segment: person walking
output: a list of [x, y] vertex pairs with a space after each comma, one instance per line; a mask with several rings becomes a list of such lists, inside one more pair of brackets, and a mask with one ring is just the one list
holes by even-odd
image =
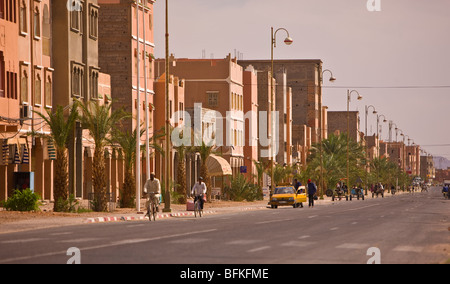
[[309, 199], [309, 207], [314, 207], [314, 198], [317, 192], [317, 187], [309, 178], [307, 186], [307, 191]]
[[[297, 181], [299, 180], [297, 179], [294, 180], [294, 185], [295, 191], [297, 194], [302, 193], [303, 193], [301, 189], [299, 188], [302, 186], [301, 182]], [[300, 193], [299, 191], [300, 189]]]

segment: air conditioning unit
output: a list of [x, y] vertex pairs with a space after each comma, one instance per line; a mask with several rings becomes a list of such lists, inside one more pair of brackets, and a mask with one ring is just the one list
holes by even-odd
[[23, 105], [22, 109], [21, 118], [32, 118], [32, 106], [27, 105]]

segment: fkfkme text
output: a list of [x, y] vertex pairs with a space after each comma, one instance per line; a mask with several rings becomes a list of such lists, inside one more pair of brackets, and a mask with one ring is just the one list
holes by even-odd
[[223, 278], [224, 279], [269, 279], [269, 269], [226, 269], [221, 273], [216, 273], [216, 271], [210, 270], [192, 270], [188, 268], [186, 271], [181, 271], [180, 279], [205, 279], [209, 282], [213, 280], [214, 276]]

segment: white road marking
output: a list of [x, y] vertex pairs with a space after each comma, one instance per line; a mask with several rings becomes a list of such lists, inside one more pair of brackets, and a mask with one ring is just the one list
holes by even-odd
[[175, 244], [189, 244], [202, 243], [207, 241], [210, 239], [200, 238], [185, 238], [187, 239], [182, 239], [178, 240], [170, 241], [170, 243]]
[[315, 244], [315, 242], [299, 241], [290, 241], [290, 242], [283, 244], [282, 245], [282, 246], [295, 247], [303, 247], [310, 246], [314, 244]]
[[64, 240], [60, 240], [56, 242], [63, 243], [80, 243], [94, 241], [101, 240], [101, 238], [80, 238], [78, 239]]
[[400, 252], [408, 252], [421, 253], [424, 249], [423, 247], [413, 246], [397, 246], [397, 247], [393, 249], [393, 251]]
[[304, 236], [299, 237], [299, 239], [304, 239], [312, 237], [308, 235], [304, 235]]
[[292, 219], [278, 219], [280, 220], [275, 220], [265, 221], [254, 223], [257, 224], [266, 224], [280, 222], [292, 221]]
[[261, 247], [246, 251], [249, 253], [252, 253], [265, 250], [268, 249], [272, 248], [269, 246], [264, 246], [262, 247]]
[[331, 230], [329, 231], [334, 231], [339, 229], [339, 227], [334, 227], [329, 229]]
[[345, 243], [343, 244], [338, 246], [335, 248], [342, 249], [366, 249], [370, 247], [371, 246], [367, 244], [355, 243]]
[[69, 235], [74, 233], [72, 232], [63, 232], [59, 233], [55, 233], [49, 234], [51, 236], [56, 236]]
[[44, 240], [46, 239], [42, 238], [30, 238], [28, 239], [20, 239], [4, 241], [0, 242], [3, 244], [7, 244], [24, 243], [34, 242]]
[[260, 240], [236, 240], [234, 241], [228, 242], [225, 244], [230, 245], [248, 245], [260, 242]]

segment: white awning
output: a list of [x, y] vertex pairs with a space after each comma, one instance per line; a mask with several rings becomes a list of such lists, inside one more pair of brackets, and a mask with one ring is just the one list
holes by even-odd
[[215, 155], [211, 155], [207, 158], [206, 163], [206, 165], [208, 169], [208, 172], [211, 177], [224, 176], [228, 176], [232, 175], [232, 170], [230, 164], [223, 158]]

